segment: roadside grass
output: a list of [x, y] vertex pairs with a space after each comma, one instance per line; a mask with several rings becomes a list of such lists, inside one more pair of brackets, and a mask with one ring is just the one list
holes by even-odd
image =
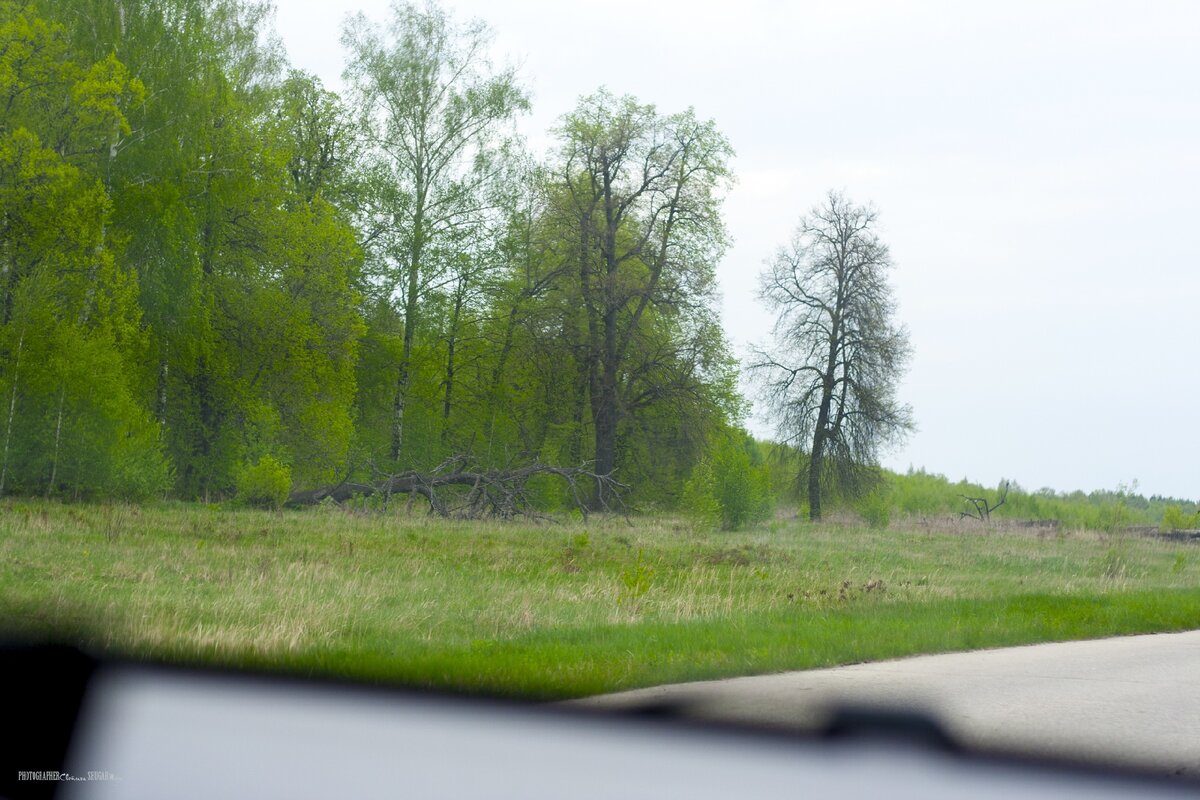
[[120, 654], [176, 661], [252, 667], [542, 699], [556, 699], [662, 683], [836, 665], [924, 653], [1200, 627], [1200, 545], [1083, 531], [879, 530], [781, 519], [740, 534], [699, 530], [686, 520], [663, 516], [554, 524], [451, 522], [421, 516], [356, 514], [338, 509], [268, 512], [178, 504], [155, 506], [77, 505], [11, 500], [0, 503], [0, 618], [7, 635], [49, 636]]

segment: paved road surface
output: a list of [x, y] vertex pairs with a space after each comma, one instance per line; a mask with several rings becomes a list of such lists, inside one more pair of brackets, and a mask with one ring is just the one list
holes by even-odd
[[658, 687], [576, 701], [582, 705], [617, 708], [664, 702], [683, 703], [697, 716], [791, 727], [819, 725], [828, 706], [847, 701], [932, 712], [952, 736], [967, 744], [1028, 753], [1062, 755], [1140, 766], [1200, 779], [1200, 630], [1186, 633], [1136, 636], [921, 657], [836, 668]]

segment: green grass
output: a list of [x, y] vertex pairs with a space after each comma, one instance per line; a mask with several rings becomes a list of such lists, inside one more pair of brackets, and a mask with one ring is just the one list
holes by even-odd
[[47, 634], [118, 653], [184, 661], [248, 666], [549, 699], [663, 683], [858, 662], [921, 653], [1200, 627], [1200, 546], [1086, 532], [1008, 533], [885, 530], [813, 525], [786, 518], [743, 533], [697, 531], [686, 521], [663, 517], [538, 525], [449, 522], [417, 517], [357, 515], [336, 509], [273, 513], [181, 505], [148, 507], [0, 502], [0, 615], [11, 634]]

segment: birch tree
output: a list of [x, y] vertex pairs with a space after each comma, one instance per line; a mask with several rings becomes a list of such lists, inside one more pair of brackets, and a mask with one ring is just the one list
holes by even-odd
[[394, 462], [402, 459], [414, 344], [423, 326], [421, 303], [428, 291], [454, 279], [447, 259], [438, 258], [439, 246], [487, 220], [490, 207], [488, 187], [500, 170], [507, 124], [529, 104], [512, 68], [494, 68], [488, 57], [491, 33], [482, 22], [459, 23], [436, 5], [395, 4], [387, 26], [376, 25], [360, 14], [350, 21], [342, 38], [351, 55], [345, 75], [370, 153], [373, 175], [364, 202], [362, 228], [383, 293], [398, 306], [402, 321], [392, 408], [388, 455]]

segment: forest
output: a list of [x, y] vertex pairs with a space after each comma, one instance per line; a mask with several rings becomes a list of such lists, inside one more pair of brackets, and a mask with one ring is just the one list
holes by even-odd
[[[429, 473], [454, 460], [494, 472], [542, 463], [620, 477], [631, 497], [674, 506], [696, 463], [723, 442], [747, 448], [734, 362], [714, 309], [714, 267], [727, 241], [720, 214], [732, 150], [713, 122], [598, 90], [562, 114], [551, 153], [534, 156], [515, 133], [514, 121], [531, 102], [518, 74], [489, 61], [489, 30], [480, 23], [458, 22], [436, 7], [398, 6], [386, 27], [356, 17], [345, 25], [347, 95], [339, 96], [288, 65], [279, 45], [262, 34], [270, 7], [236, 0], [59, 1], [0, 5], [0, 209], [2, 458], [0, 493], [65, 498], [263, 498], [351, 481], [370, 482], [410, 471]], [[566, 484], [549, 480], [530, 484], [532, 500], [551, 508], [565, 501]]]

